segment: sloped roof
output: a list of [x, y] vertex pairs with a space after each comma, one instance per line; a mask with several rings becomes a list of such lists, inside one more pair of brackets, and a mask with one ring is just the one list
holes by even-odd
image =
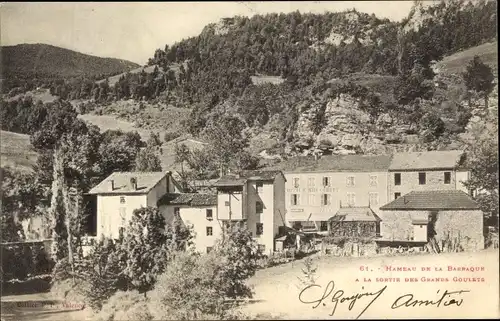
[[379, 208], [382, 210], [475, 210], [480, 209], [478, 205], [469, 195], [462, 191], [456, 190], [450, 190], [444, 191], [413, 191]]
[[238, 174], [225, 175], [218, 180], [214, 185], [219, 187], [228, 186], [242, 186], [249, 180], [273, 181], [279, 174], [283, 175], [282, 171], [278, 170], [250, 170], [248, 171], [243, 171]]
[[464, 151], [452, 150], [450, 151], [435, 151], [419, 152], [397, 153], [394, 154], [392, 160], [389, 170], [407, 170], [440, 169], [451, 169], [459, 167]]
[[[162, 179], [169, 173], [167, 172], [114, 172], [100, 183], [90, 190], [88, 194], [143, 194], [147, 193]], [[137, 183], [137, 188], [133, 189], [130, 183], [131, 178], [135, 178]], [[111, 190], [111, 180], [114, 184], [114, 188]]]
[[165, 205], [178, 205], [201, 206], [211, 206], [217, 204], [217, 195], [213, 194], [191, 193], [168, 193], [163, 196], [157, 203], [158, 206]]
[[375, 214], [371, 208], [367, 207], [344, 207], [339, 209], [335, 215], [329, 220], [337, 222], [344, 221], [350, 222], [361, 221], [369, 221], [376, 222], [382, 220]]
[[280, 169], [286, 172], [324, 172], [328, 171], [343, 172], [380, 172], [387, 171], [389, 168], [392, 156], [390, 155], [326, 155], [316, 159], [312, 156], [303, 156], [295, 157], [276, 165], [272, 168]]

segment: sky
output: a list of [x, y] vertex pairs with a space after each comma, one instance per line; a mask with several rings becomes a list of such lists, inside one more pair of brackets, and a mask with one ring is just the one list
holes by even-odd
[[372, 13], [379, 17], [398, 21], [407, 16], [412, 6], [413, 1], [323, 1], [287, 2], [270, 1], [266, 2], [219, 2], [115, 2], [101, 3], [91, 2], [69, 3], [0, 3], [0, 45], [12, 45], [24, 43], [44, 43], [98, 56], [124, 59], [144, 65], [157, 48], [164, 48], [166, 44], [170, 45], [185, 38], [198, 35], [206, 24], [218, 22], [221, 18], [238, 15], [249, 16], [274, 12], [290, 12], [294, 11], [320, 13], [327, 11], [341, 11], [354, 8], [361, 12]]

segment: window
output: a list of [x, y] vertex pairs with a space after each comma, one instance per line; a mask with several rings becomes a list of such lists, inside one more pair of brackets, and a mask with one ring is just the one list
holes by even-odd
[[444, 184], [450, 184], [451, 182], [451, 172], [444, 172]]
[[256, 187], [257, 193], [262, 193], [263, 187], [263, 182], [256, 182]]
[[206, 247], [206, 250], [207, 254], [211, 252], [213, 247]]
[[320, 230], [321, 231], [327, 231], [328, 229], [328, 221], [321, 221]]
[[258, 236], [263, 234], [263, 223], [256, 223], [256, 235]]
[[329, 194], [323, 194], [322, 197], [322, 205], [330, 205], [331, 203], [331, 195]]
[[420, 172], [418, 173], [419, 179], [419, 185], [425, 185], [426, 183], [426, 173], [424, 172]]
[[395, 173], [394, 176], [394, 185], [401, 185], [401, 173]]
[[355, 186], [355, 178], [354, 176], [350, 176], [348, 177], [347, 177], [346, 181], [346, 185], [347, 187], [351, 187]]
[[309, 179], [308, 177], [308, 186], [310, 187], [314, 187], [315, 185], [315, 179], [314, 177], [310, 177]]
[[347, 204], [350, 206], [354, 206], [355, 204], [355, 193], [354, 193], [350, 192], [352, 193], [347, 193]]
[[299, 195], [297, 194], [292, 194], [291, 197], [291, 204], [294, 205], [299, 205]]
[[263, 204], [260, 202], [256, 202], [256, 213], [259, 214], [263, 213]]
[[180, 215], [180, 208], [178, 207], [174, 207], [174, 215]]
[[125, 204], [126, 200], [125, 202], [125, 197], [124, 196], [120, 196], [120, 204]]
[[378, 177], [375, 175], [370, 175], [369, 180], [369, 185], [371, 186], [375, 186], [375, 188], [378, 184]]
[[326, 187], [330, 186], [330, 177], [323, 177], [323, 186]]
[[213, 210], [211, 209], [206, 209], [206, 219], [208, 220], [212, 220], [213, 218]]
[[294, 188], [299, 188], [299, 184], [300, 180], [299, 178], [294, 178], [293, 180], [294, 184]]
[[309, 194], [308, 197], [309, 205], [315, 205], [315, 195], [313, 194]]
[[212, 236], [213, 234], [213, 228], [211, 227], [206, 227], [206, 235], [208, 236]]
[[369, 194], [369, 205], [372, 206], [378, 206], [379, 202], [379, 197], [378, 193], [374, 192], [370, 193]]
[[394, 199], [396, 199], [400, 197], [401, 195], [401, 193], [400, 192], [396, 192], [395, 194], [394, 192]]

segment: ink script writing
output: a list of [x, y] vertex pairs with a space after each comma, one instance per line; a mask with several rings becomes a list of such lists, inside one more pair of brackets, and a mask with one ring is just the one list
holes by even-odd
[[[356, 317], [356, 319], [360, 318], [370, 307], [374, 302], [378, 300], [387, 289], [387, 284], [376, 291], [363, 291], [365, 287], [362, 287], [360, 292], [348, 293], [342, 289], [335, 287], [335, 281], [330, 281], [323, 289], [323, 285], [312, 284], [305, 287], [299, 294], [300, 303], [312, 305], [313, 310], [321, 306], [325, 307], [329, 304], [332, 304], [332, 309], [329, 315], [333, 316], [337, 310], [342, 305], [346, 306], [350, 312], [356, 307], [362, 311]], [[409, 293], [399, 296], [392, 302], [391, 309], [410, 308], [424, 306], [447, 307], [458, 307], [462, 305], [464, 301], [463, 294], [470, 292], [470, 290], [445, 291], [438, 290], [436, 294], [431, 298], [426, 297], [416, 298], [415, 294]]]
[[329, 299], [333, 306], [330, 316], [333, 316], [339, 304], [348, 303], [348, 308], [350, 312], [355, 306], [358, 300], [363, 301], [364, 308], [356, 318], [360, 318], [363, 314], [382, 294], [386, 290], [387, 286], [386, 286], [375, 292], [371, 292], [357, 293], [349, 295], [345, 293], [345, 291], [340, 289], [336, 290], [334, 281], [330, 281], [325, 288], [320, 298], [314, 299], [309, 299], [307, 294], [311, 292], [310, 290], [317, 287], [321, 288], [320, 285], [313, 284], [308, 286], [301, 291], [299, 295], [299, 299], [302, 303], [309, 304], [313, 304], [313, 308], [317, 308], [321, 303], [324, 307]]

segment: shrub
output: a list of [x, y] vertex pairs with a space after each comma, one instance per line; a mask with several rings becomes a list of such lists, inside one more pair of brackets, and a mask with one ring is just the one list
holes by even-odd
[[123, 273], [131, 282], [128, 287], [142, 292], [150, 291], [156, 280], [156, 276], [160, 274], [164, 271], [169, 256], [168, 252], [169, 240], [168, 234], [165, 231], [165, 220], [163, 216], [157, 208], [147, 207], [134, 210], [132, 218], [127, 228], [126, 235], [120, 247], [126, 252], [126, 259]]
[[147, 299], [137, 291], [126, 291], [128, 292], [118, 291], [103, 304], [102, 308], [95, 316], [96, 320], [108, 321], [119, 320], [148, 321], [153, 319], [149, 311], [149, 307]]
[[176, 132], [166, 132], [164, 135], [164, 141], [167, 142], [171, 141], [181, 136], [181, 134]]
[[119, 247], [114, 244], [112, 240], [106, 239], [102, 239], [95, 245], [88, 256], [79, 264], [77, 272], [78, 279], [88, 282], [89, 285], [81, 288], [82, 293], [85, 297], [90, 307], [95, 310], [99, 310], [104, 302], [116, 292], [127, 288], [128, 281], [124, 276], [122, 272], [123, 266], [123, 258], [124, 254]]
[[70, 302], [89, 304], [85, 293], [90, 291], [90, 284], [84, 280], [78, 280], [73, 281], [73, 279], [67, 279], [63, 280], [53, 281], [51, 287], [50, 291], [54, 297]]
[[225, 237], [219, 240], [216, 244], [212, 255], [216, 255], [221, 263], [221, 269], [217, 272], [221, 280], [227, 282], [223, 285], [225, 296], [233, 299], [240, 298], [251, 298], [252, 294], [251, 290], [245, 283], [246, 280], [254, 275], [259, 266], [258, 262], [263, 256], [262, 252], [258, 246], [257, 242], [253, 238], [249, 230], [243, 227], [230, 226], [229, 228], [225, 228]]

